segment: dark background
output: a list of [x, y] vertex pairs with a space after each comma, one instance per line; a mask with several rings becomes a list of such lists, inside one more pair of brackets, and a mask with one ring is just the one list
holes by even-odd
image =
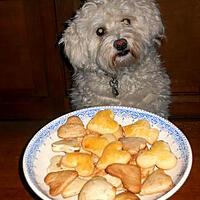
[[[29, 119], [52, 119], [65, 113], [71, 111], [71, 107], [68, 92], [68, 90], [71, 86], [71, 74], [67, 67], [68, 63], [63, 61], [60, 51], [56, 44], [58, 39], [64, 28], [64, 22], [72, 16], [74, 12], [80, 5], [80, 0], [0, 0], [0, 119], [4, 120]], [[159, 0], [160, 8], [166, 30], [166, 39], [163, 43], [161, 50], [162, 58], [163, 62], [172, 81], [172, 88], [173, 102], [170, 108], [172, 117], [177, 118], [199, 118], [200, 114], [200, 57], [199, 53], [200, 47], [200, 0]]]

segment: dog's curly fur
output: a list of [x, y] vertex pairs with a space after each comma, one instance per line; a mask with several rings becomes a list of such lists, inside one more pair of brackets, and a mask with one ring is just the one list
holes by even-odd
[[[170, 102], [170, 80], [165, 70], [161, 65], [160, 57], [156, 49], [160, 44], [160, 40], [164, 35], [164, 28], [161, 19], [159, 10], [154, 0], [88, 0], [76, 14], [74, 18], [69, 21], [69, 27], [66, 29], [60, 42], [64, 44], [65, 53], [73, 66], [75, 72], [73, 77], [75, 81], [71, 92], [72, 103], [77, 109], [86, 107], [102, 105], [120, 105], [140, 108], [157, 114], [163, 117], [169, 117], [168, 107]], [[126, 49], [121, 50], [115, 48], [114, 41], [124, 38], [127, 42]], [[118, 88], [115, 84], [115, 88], [111, 87], [109, 83], [114, 76], [118, 83]], [[112, 89], [115, 89], [120, 93], [117, 95], [113, 95]]]

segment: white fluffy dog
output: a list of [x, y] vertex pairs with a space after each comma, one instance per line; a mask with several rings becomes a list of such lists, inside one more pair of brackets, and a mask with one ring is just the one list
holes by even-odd
[[170, 81], [168, 76], [165, 71], [161, 66], [160, 56], [158, 55], [157, 48], [164, 33], [164, 30], [159, 11], [154, 0], [88, 0], [81, 9], [77, 11], [76, 15], [73, 19], [69, 21], [69, 26], [64, 32], [60, 43], [64, 43], [64, 50], [70, 61], [73, 66], [75, 72], [73, 77], [75, 81], [71, 92], [72, 103], [77, 109], [86, 107], [102, 105], [120, 105], [140, 108], [157, 114], [163, 117], [169, 117], [168, 108], [170, 101]]

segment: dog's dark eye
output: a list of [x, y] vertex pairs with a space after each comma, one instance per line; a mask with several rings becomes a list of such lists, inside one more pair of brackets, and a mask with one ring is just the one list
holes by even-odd
[[105, 28], [101, 27], [96, 30], [96, 34], [101, 37], [102, 36], [104, 35], [106, 31]]
[[126, 18], [122, 19], [121, 23], [122, 22], [127, 25], [130, 25], [131, 24], [131, 20], [127, 18]]

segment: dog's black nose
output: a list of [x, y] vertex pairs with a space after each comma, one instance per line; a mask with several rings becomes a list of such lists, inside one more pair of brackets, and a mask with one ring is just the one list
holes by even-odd
[[115, 40], [113, 45], [118, 51], [122, 51], [126, 49], [128, 44], [126, 39], [123, 38]]

